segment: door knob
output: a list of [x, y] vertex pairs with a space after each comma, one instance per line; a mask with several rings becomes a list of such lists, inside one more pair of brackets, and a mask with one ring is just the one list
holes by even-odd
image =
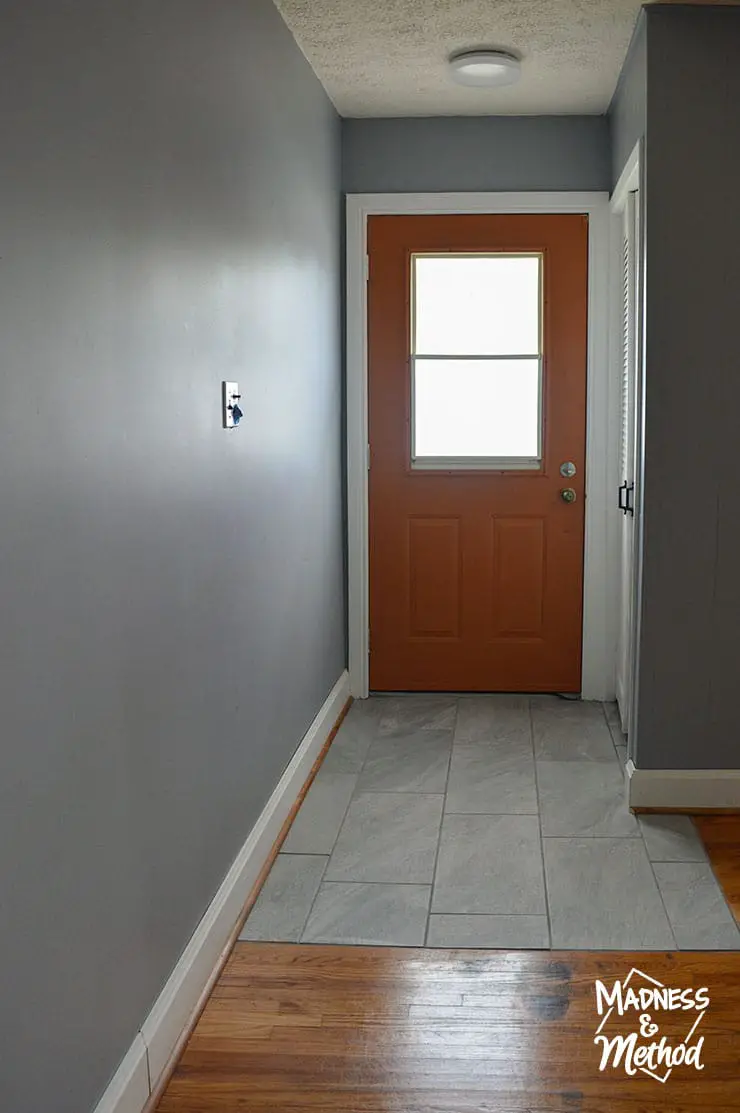
[[560, 495], [563, 501], [567, 503], [574, 503], [577, 498], [577, 494], [574, 488], [564, 488], [560, 490]]

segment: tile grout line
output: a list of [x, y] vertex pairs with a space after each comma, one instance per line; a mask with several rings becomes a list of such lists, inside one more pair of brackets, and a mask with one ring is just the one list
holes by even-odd
[[[375, 728], [370, 743], [360, 764], [359, 770], [355, 774], [356, 778], [355, 785], [345, 808], [334, 838], [331, 849], [326, 857], [326, 861], [322, 876], [313, 899], [311, 903], [300, 933], [298, 942], [303, 944], [303, 937], [325, 878], [329, 863], [347, 816], [351, 804], [355, 798], [357, 787], [370, 749], [377, 736], [379, 730], [380, 718], [374, 724]], [[332, 743], [332, 746], [336, 741], [336, 736]]]
[[616, 743], [614, 739], [614, 735], [611, 724], [607, 715], [606, 708], [606, 701], [599, 701], [603, 717], [607, 727], [611, 741], [616, 753]]
[[640, 817], [636, 817], [640, 835], [642, 842], [654, 881], [666, 918], [672, 938], [674, 942], [674, 950], [680, 951], [677, 940], [672, 921], [667, 908], [659, 882], [657, 877], [644, 834], [643, 828], [639, 818]]
[[306, 929], [320, 890], [324, 880], [329, 861], [330, 855], [326, 855], [325, 860], [324, 867], [315, 892], [314, 897], [311, 902], [298, 935], [297, 943], [303, 943], [303, 936]]
[[[603, 712], [615, 752], [621, 768], [624, 769], [624, 766], [620, 759], [621, 755], [619, 753], [618, 746], [621, 745], [625, 746], [625, 743], [617, 743], [612, 725], [609, 721], [606, 711], [606, 701], [601, 701], [602, 710]], [[621, 735], [622, 738], [626, 738], [626, 735]]]
[[704, 861], [709, 867], [711, 875], [715, 882], [732, 921], [740, 934], [740, 922], [736, 916], [733, 909], [726, 896], [724, 887], [719, 878], [715, 870], [712, 856], [696, 823], [694, 816], [689, 816], [694, 830], [700, 842], [705, 855]]
[[397, 887], [421, 887], [428, 888], [430, 883], [426, 881], [422, 882], [396, 881], [375, 880], [331, 879], [324, 883], [328, 885], [379, 885]]
[[724, 888], [719, 879], [714, 869], [714, 864], [698, 828], [694, 821], [693, 816], [689, 816], [693, 827], [702, 845], [705, 855], [704, 860], [685, 860], [687, 861], [668, 860], [664, 863], [656, 862], [650, 864], [679, 864], [702, 865], [708, 866], [710, 875], [715, 884], [724, 905], [729, 915], [731, 921], [736, 928], [740, 937], [740, 923], [735, 916], [734, 912], [726, 897]]
[[580, 834], [562, 835], [552, 835], [544, 836], [548, 841], [569, 840], [581, 840], [596, 841], [604, 839], [616, 840], [628, 842], [634, 842], [640, 840], [640, 834], [622, 835], [618, 834], [596, 835], [585, 833]]
[[430, 887], [429, 900], [423, 941], [422, 946], [427, 948], [431, 921], [433, 897], [436, 880], [436, 876], [441, 844], [442, 830], [446, 813], [446, 805], [454, 746], [455, 736], [459, 711], [459, 696], [455, 701], [455, 712], [454, 723], [451, 734], [450, 750], [444, 789], [442, 796], [442, 807], [435, 855]]
[[530, 738], [530, 742], [534, 771], [535, 789], [537, 804], [537, 812], [541, 857], [545, 903], [545, 912], [547, 923], [549, 950], [552, 950], [553, 943], [552, 938], [552, 928], [544, 851], [544, 837], [542, 823], [541, 803], [534, 733], [534, 722], [532, 712], [532, 700], [528, 699], [527, 704]]
[[[428, 789], [409, 789], [405, 788], [395, 789], [384, 787], [382, 788], [362, 789], [359, 794], [361, 797], [377, 795], [393, 795], [404, 796], [408, 795], [417, 796], [444, 795], [444, 791], [438, 790], [432, 791]], [[477, 814], [475, 813], [449, 813], [452, 814]], [[513, 814], [527, 814], [525, 813], [510, 813]], [[476, 813], [479, 814], [490, 814], [488, 813]]]
[[[436, 912], [435, 915], [455, 918], [458, 917], [480, 917], [490, 919], [526, 918], [531, 919], [546, 919], [546, 913], [539, 913], [499, 912], [495, 913], [487, 912]], [[544, 949], [539, 947], [511, 948], [510, 949], [535, 950], [539, 950]], [[478, 949], [491, 950], [509, 949], [498, 947], [481, 947]], [[411, 884], [409, 883], [393, 883], [396, 884]], [[376, 882], [373, 884], [381, 884]]]
[[485, 811], [453, 811], [445, 809], [445, 815], [464, 816], [498, 816], [516, 818], [526, 816], [531, 818], [539, 815], [538, 811], [525, 812], [521, 811], [517, 812]]

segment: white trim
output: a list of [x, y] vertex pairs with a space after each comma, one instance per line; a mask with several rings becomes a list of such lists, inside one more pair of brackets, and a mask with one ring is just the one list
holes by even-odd
[[341, 675], [304, 736], [273, 793], [205, 913], [94, 1113], [140, 1113], [164, 1070], [215, 968], [276, 839], [339, 715], [350, 695], [349, 676], [345, 670]]
[[640, 190], [640, 157], [641, 141], [637, 142], [624, 167], [611, 196], [611, 209], [613, 213], [621, 213], [626, 206], [628, 193]]
[[630, 759], [626, 766], [629, 789], [629, 807], [635, 808], [719, 809], [728, 808], [740, 808], [740, 769], [718, 770], [687, 770], [681, 769], [657, 770], [636, 768]]
[[609, 487], [610, 469], [616, 446], [609, 380], [609, 215], [607, 194], [595, 194], [589, 217], [588, 358], [587, 391], [586, 487], [584, 570], [583, 656], [581, 694], [584, 700], [612, 700], [615, 692], [615, 668], [616, 594], [612, 568], [609, 558], [612, 548]]
[[608, 511], [615, 436], [609, 385], [609, 201], [607, 193], [556, 193], [358, 194], [347, 196], [347, 421], [349, 665], [352, 695], [364, 699], [369, 690], [368, 527], [368, 476], [366, 228], [368, 216], [379, 214], [506, 213], [583, 213], [589, 215], [588, 364], [588, 394], [586, 472], [587, 493], [585, 517], [583, 659], [581, 695], [585, 700], [613, 699], [616, 634], [616, 603], [613, 529]]
[[140, 1113], [150, 1097], [150, 1090], [146, 1046], [139, 1031], [96, 1108], [95, 1113]]

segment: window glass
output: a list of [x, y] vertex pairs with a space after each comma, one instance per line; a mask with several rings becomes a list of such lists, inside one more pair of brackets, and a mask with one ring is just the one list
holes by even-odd
[[466, 256], [415, 256], [414, 353], [418, 355], [536, 355], [540, 353], [540, 256], [470, 255]]
[[415, 457], [495, 457], [537, 458], [539, 451], [539, 360], [432, 360], [416, 359], [414, 372]]
[[496, 466], [535, 465], [539, 462], [541, 437], [541, 307], [542, 255], [417, 255], [413, 257], [412, 324], [412, 463], [466, 466], [466, 460]]

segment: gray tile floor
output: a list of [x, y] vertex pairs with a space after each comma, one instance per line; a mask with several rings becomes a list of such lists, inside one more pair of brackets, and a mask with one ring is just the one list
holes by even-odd
[[740, 948], [740, 933], [720, 890], [693, 824], [687, 817], [655, 816], [636, 818], [627, 809], [623, 766], [627, 757], [614, 706], [561, 700], [556, 697], [407, 695], [374, 697], [353, 705], [325, 759], [241, 934], [245, 940], [450, 947], [656, 950]]

